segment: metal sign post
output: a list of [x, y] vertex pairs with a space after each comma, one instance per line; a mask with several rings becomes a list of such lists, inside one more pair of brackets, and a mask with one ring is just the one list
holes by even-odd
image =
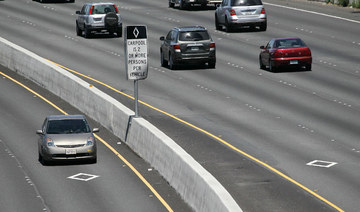
[[135, 108], [135, 117], [138, 117], [138, 80], [142, 80], [147, 78], [148, 72], [148, 51], [149, 53], [147, 42], [147, 30], [146, 26], [127, 26], [125, 29], [125, 34], [124, 39], [126, 62], [125, 61], [126, 66], [127, 78], [129, 80], [134, 80], [134, 86]]

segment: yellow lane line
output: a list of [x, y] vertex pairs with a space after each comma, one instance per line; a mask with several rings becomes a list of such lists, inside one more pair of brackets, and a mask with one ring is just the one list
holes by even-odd
[[[140, 103], [163, 114], [168, 116], [178, 121], [199, 131], [211, 137], [227, 146], [235, 151], [263, 166], [267, 168], [280, 176], [296, 185], [312, 195], [319, 199], [340, 212], [345, 212], [341, 208], [334, 204], [315, 192], [300, 183], [264, 162], [243, 151], [237, 148], [224, 140], [213, 134], [192, 124], [169, 113], [155, 107], [143, 101], [139, 100]], [[116, 92], [132, 99], [135, 99], [132, 96], [118, 90], [104, 83], [93, 78], [80, 73], [61, 65], [49, 60], [49, 61], [58, 66], [75, 74], [83, 77], [100, 84]]]
[[[151, 185], [131, 163], [129, 162], [119, 153], [109, 144], [107, 142], [97, 135], [93, 135], [99, 140], [107, 147], [119, 158], [134, 172], [137, 176], [152, 192], [169, 212], [173, 212], [173, 210], [161, 196]], [[66, 112], [44, 97], [39, 94], [25, 85], [19, 82], [11, 77], [7, 75], [2, 72], [0, 72], [0, 74], [9, 79], [15, 83], [21, 86], [41, 99], [52, 106], [53, 107], [58, 110], [63, 114], [68, 115]]]
[[163, 205], [168, 211], [173, 211], [172, 209], [162, 197], [158, 193], [151, 185], [131, 163], [129, 162], [120, 154], [110, 145], [101, 138], [99, 136], [95, 135], [95, 137], [99, 140], [106, 146], [116, 155], [131, 169], [146, 186], [150, 189]]
[[53, 107], [58, 110], [62, 113], [66, 115], [68, 115], [67, 113], [57, 106], [50, 101], [40, 95], [28, 87], [23, 84], [19, 82], [7, 75], [2, 72], [0, 72], [0, 74], [9, 79], [15, 83], [21, 86], [27, 90], [40, 98], [44, 101], [51, 105]]

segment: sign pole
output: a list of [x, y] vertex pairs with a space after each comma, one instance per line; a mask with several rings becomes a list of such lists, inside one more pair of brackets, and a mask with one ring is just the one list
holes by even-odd
[[134, 80], [134, 89], [135, 105], [135, 118], [139, 117], [138, 114], [138, 80]]
[[147, 78], [148, 72], [148, 56], [149, 52], [147, 38], [147, 27], [138, 25], [136, 26], [127, 26], [125, 29], [125, 35], [124, 39], [126, 62], [125, 61], [126, 66], [127, 78], [129, 80], [134, 80], [135, 117], [139, 117], [138, 108], [138, 80], [143, 80]]

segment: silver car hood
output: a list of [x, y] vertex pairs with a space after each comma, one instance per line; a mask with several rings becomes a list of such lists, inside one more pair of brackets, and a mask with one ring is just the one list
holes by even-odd
[[55, 145], [76, 145], [85, 144], [87, 143], [87, 139], [91, 136], [91, 133], [82, 133], [80, 134], [53, 134], [49, 135], [49, 139], [50, 137], [53, 141]]

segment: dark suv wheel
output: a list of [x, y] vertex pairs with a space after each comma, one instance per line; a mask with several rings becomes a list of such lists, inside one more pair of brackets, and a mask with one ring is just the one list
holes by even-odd
[[91, 35], [91, 30], [86, 27], [86, 24], [84, 27], [84, 37], [86, 38], [90, 38], [92, 34]]
[[221, 30], [221, 27], [218, 22], [217, 14], [215, 12], [215, 24], [216, 30]]
[[261, 24], [259, 28], [260, 28], [260, 31], [266, 31], [267, 27], [267, 22], [265, 22]]
[[187, 8], [187, 7], [186, 3], [182, 0], [180, 2], [180, 9], [183, 10]]
[[77, 36], [82, 36], [82, 31], [79, 27], [77, 21], [76, 24], [76, 32]]

